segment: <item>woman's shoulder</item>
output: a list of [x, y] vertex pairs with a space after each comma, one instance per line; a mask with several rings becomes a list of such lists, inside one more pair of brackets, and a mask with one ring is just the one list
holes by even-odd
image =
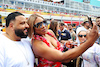
[[51, 29], [48, 29], [47, 33], [48, 32], [52, 33], [53, 31]]
[[47, 32], [52, 33], [50, 34], [55, 35], [53, 31], [49, 29], [48, 30]]
[[42, 40], [34, 40], [32, 43], [32, 45], [38, 45], [36, 46], [44, 44]]

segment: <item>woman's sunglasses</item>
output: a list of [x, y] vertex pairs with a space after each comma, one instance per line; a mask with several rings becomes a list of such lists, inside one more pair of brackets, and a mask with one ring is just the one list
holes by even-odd
[[86, 35], [78, 35], [80, 37], [84, 37], [82, 36], [86, 37]]
[[41, 28], [42, 28], [42, 25], [46, 26], [47, 25], [47, 21], [45, 19], [44, 21], [37, 23], [32, 27]]

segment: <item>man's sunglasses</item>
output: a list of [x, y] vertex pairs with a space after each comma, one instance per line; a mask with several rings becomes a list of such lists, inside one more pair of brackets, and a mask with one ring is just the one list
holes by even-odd
[[78, 35], [80, 37], [84, 37], [82, 36], [86, 37], [86, 35]]
[[32, 27], [41, 28], [42, 28], [42, 25], [46, 26], [47, 25], [47, 21], [45, 19], [44, 21], [37, 23]]
[[60, 24], [60, 26], [64, 26], [64, 24]]

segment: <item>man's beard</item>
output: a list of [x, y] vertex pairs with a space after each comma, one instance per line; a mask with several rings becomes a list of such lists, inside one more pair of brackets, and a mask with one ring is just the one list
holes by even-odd
[[[18, 37], [25, 38], [28, 36], [28, 32], [26, 33], [26, 35], [24, 34], [23, 30], [20, 29], [17, 29], [15, 30], [15, 33]], [[25, 30], [25, 29], [24, 30]]]

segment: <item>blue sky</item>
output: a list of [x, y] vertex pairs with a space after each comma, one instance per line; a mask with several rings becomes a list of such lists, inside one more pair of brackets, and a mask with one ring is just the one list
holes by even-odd
[[[90, 0], [90, 4], [95, 6], [99, 6], [100, 8], [100, 0]], [[82, 0], [74, 0], [72, 1], [83, 2], [83, 0]]]

